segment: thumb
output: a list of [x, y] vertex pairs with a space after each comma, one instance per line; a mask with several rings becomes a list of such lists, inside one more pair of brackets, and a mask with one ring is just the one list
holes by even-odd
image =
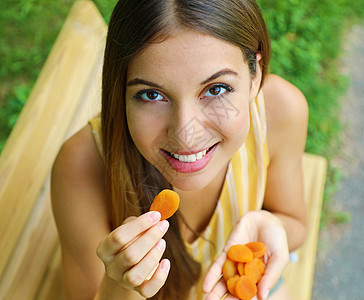
[[270, 257], [267, 265], [266, 266], [264, 274], [258, 285], [258, 292], [257, 294], [259, 299], [267, 299], [269, 291], [273, 288], [280, 278], [282, 273], [284, 269], [288, 264], [289, 258], [288, 254], [280, 252], [281, 253], [275, 253]]
[[123, 224], [125, 224], [137, 218], [136, 216], [130, 216], [124, 220]]

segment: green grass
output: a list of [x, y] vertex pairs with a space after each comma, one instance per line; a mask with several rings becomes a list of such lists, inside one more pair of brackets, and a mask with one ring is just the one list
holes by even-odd
[[364, 18], [364, 0], [354, 2], [347, 0], [322, 0], [318, 1], [310, 0], [301, 1], [297, 0], [259, 0], [271, 35], [273, 55], [271, 65], [271, 72], [280, 75], [297, 86], [306, 95], [310, 112], [306, 150], [308, 152], [321, 155], [327, 158], [329, 162], [321, 226], [325, 226], [330, 223], [342, 223], [351, 219], [345, 212], [336, 213], [331, 209], [330, 200], [332, 195], [337, 189], [341, 176], [340, 170], [332, 165], [331, 161], [339, 155], [342, 143], [340, 136], [342, 125], [339, 119], [340, 107], [340, 98], [345, 92], [349, 84], [348, 79], [339, 73], [338, 60], [342, 52], [342, 36], [351, 24]]
[[[46, 0], [0, 0], [0, 7], [0, 55], [1, 59], [0, 68], [0, 153], [4, 146], [7, 138], [17, 119], [20, 112], [28, 97], [44, 63], [61, 28], [71, 7], [75, 0], [50, 1]], [[102, 0], [100, 1], [94, 1], [102, 13], [106, 21], [109, 19], [112, 9], [117, 0]]]
[[[300, 88], [309, 102], [310, 116], [306, 149], [307, 152], [323, 155], [329, 160], [329, 167], [324, 201], [323, 224], [327, 222], [342, 222], [350, 219], [345, 213], [335, 216], [330, 209], [330, 199], [341, 177], [340, 170], [331, 165], [330, 161], [339, 155], [341, 145], [340, 134], [342, 127], [338, 117], [340, 110], [340, 97], [345, 91], [350, 82], [338, 72], [337, 61], [341, 53], [341, 37], [350, 24], [364, 19], [364, 0], [351, 1], [347, 0], [322, 0], [318, 1], [310, 0], [258, 0], [261, 6], [271, 35], [273, 54], [270, 71], [282, 76]], [[6, 139], [17, 119], [18, 115], [26, 101], [74, 0], [53, 1], [43, 0], [0, 0], [0, 55], [1, 59], [0, 70], [0, 153], [5, 143]], [[117, 0], [94, 0], [107, 22]]]

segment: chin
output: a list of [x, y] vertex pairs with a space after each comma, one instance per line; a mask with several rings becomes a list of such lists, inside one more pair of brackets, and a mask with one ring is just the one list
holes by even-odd
[[203, 176], [190, 176], [187, 178], [182, 178], [182, 176], [178, 177], [180, 178], [174, 178], [171, 182], [172, 186], [180, 190], [185, 191], [196, 191], [200, 190], [204, 188], [211, 182], [211, 178], [199, 178]]

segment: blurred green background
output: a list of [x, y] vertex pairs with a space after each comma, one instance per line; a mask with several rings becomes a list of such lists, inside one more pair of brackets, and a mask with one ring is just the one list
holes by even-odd
[[[340, 134], [342, 127], [339, 120], [340, 104], [340, 96], [343, 95], [350, 82], [339, 73], [339, 59], [342, 52], [342, 38], [349, 26], [364, 19], [364, 0], [351, 1], [347, 0], [258, 0], [266, 20], [271, 35], [273, 54], [271, 65], [271, 72], [280, 75], [300, 88], [309, 102], [310, 116], [306, 151], [322, 155], [330, 161], [338, 155], [341, 145]], [[0, 153], [3, 148], [7, 138], [21, 110], [27, 99], [74, 0], [51, 1], [47, 0], [0, 0]], [[329, 204], [330, 195], [334, 192], [340, 179], [340, 170], [329, 165], [322, 223], [347, 221], [348, 217], [343, 213], [332, 213]], [[117, 0], [93, 0], [108, 23], [112, 10]]]

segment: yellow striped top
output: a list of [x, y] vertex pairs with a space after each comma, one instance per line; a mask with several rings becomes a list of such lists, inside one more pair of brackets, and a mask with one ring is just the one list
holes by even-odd
[[[197, 261], [201, 263], [202, 271], [202, 275], [199, 281], [191, 291], [189, 300], [196, 300], [205, 299], [202, 290], [202, 285], [205, 275], [212, 263], [222, 251], [226, 241], [234, 225], [243, 214], [252, 210], [260, 210], [262, 207], [265, 189], [267, 169], [269, 164], [269, 159], [266, 132], [266, 120], [263, 95], [261, 91], [253, 102], [250, 103], [250, 127], [247, 139], [230, 160], [222, 189], [216, 209], [208, 225], [200, 237], [191, 244], [186, 241], [185, 243], [189, 252]], [[102, 147], [100, 138], [101, 122], [100, 118], [96, 117], [90, 121], [95, 139], [99, 149], [102, 154]]]

